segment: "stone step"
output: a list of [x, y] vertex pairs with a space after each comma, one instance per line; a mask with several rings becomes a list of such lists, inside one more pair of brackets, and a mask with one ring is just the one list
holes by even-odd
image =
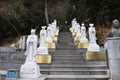
[[55, 51], [55, 53], [51, 53], [49, 54], [58, 55], [74, 55], [72, 56], [77, 55], [82, 55], [86, 53], [76, 52], [72, 52], [64, 51], [66, 52], [60, 51]]
[[81, 68], [106, 68], [106, 65], [65, 65], [67, 64], [63, 65], [49, 65], [51, 64], [47, 65], [44, 64], [39, 66], [44, 67], [54, 67], [54, 68], [58, 67], [59, 69], [59, 67], [64, 68], [76, 68], [74, 67]]
[[46, 80], [108, 80], [109, 79], [109, 75], [48, 75]]
[[80, 63], [84, 61], [85, 60], [78, 60], [80, 61], [76, 60], [53, 60], [53, 63]]
[[71, 69], [40, 69], [40, 71], [45, 71], [58, 72], [107, 72], [109, 70], [107, 69], [95, 69], [97, 70], [93, 69], [86, 70], [74, 69], [69, 70]]
[[54, 60], [55, 59], [58, 60], [56, 59], [61, 60], [62, 58], [62, 60], [66, 59], [64, 60], [69, 59], [78, 59], [76, 60], [81, 59], [83, 59], [83, 56], [81, 55], [54, 55], [52, 56]]
[[53, 57], [53, 60], [66, 60], [64, 61], [68, 60], [72, 61], [71, 60], [77, 61], [78, 60], [82, 60], [84, 58], [77, 56], [79, 57]]
[[57, 50], [54, 52], [61, 53], [70, 53], [68, 54], [73, 53], [83, 53], [87, 52], [87, 49], [78, 49], [80, 50], [75, 49], [69, 50], [71, 49], [67, 50], [63, 50], [65, 49], [61, 50]]
[[58, 47], [55, 49], [60, 50], [73, 50], [77, 48], [73, 47], [75, 48], [71, 47]]
[[[73, 57], [71, 58], [76, 57], [74, 58], [79, 57], [81, 57], [80, 52], [78, 55], [72, 54], [74, 55], [70, 54], [62, 55], [63, 54], [59, 55], [53, 55], [53, 57], [71, 57], [69, 58]], [[56, 52], [56, 54], [57, 54], [57, 53]]]
[[48, 74], [57, 75], [55, 74], [59, 75], [63, 74], [62, 75], [64, 74], [65, 75], [73, 75], [71, 74], [80, 75], [100, 75], [107, 74], [108, 70], [106, 69], [95, 69], [97, 70], [91, 69], [87, 70], [73, 69], [41, 69], [41, 73], [44, 74]]
[[65, 45], [63, 44], [68, 44], [71, 45], [69, 44], [74, 45], [73, 42], [74, 44], [74, 40], [68, 40], [70, 41], [64, 40], [59, 40], [57, 45], [63, 45], [61, 44]]
[[55, 51], [55, 53], [50, 53], [54, 55], [60, 54], [61, 55], [66, 55], [64, 54], [69, 55], [74, 55], [72, 56], [77, 55], [81, 55], [86, 53], [76, 52], [71, 52], [65, 51], [67, 52], [59, 51]]
[[61, 64], [63, 65], [58, 64], [60, 65], [54, 65], [56, 64], [52, 65], [40, 65], [40, 68], [43, 69], [48, 69], [52, 68], [57, 69], [75, 69], [84, 70], [95, 69], [93, 70], [102, 69], [106, 69], [106, 65], [75, 65], [71, 64], [70, 66], [70, 64], [68, 65], [64, 64], [66, 65]]
[[[55, 51], [55, 53], [50, 53], [53, 54], [58, 54], [65, 55], [63, 54], [72, 55], [77, 55], [75, 54], [80, 55], [86, 54], [86, 51], [80, 52], [76, 50], [77, 51], [70, 51], [72, 52], [67, 51], [68, 49], [66, 51], [62, 51], [58, 50], [60, 51]], [[62, 50], [62, 49], [61, 48], [61, 50]], [[70, 50], [70, 49], [69, 48], [69, 50]], [[72, 50], [72, 49], [71, 48], [71, 50]]]

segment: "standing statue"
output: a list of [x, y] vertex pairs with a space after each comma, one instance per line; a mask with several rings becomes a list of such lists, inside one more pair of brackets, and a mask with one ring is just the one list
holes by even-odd
[[77, 23], [76, 19], [75, 17], [72, 21], [72, 29], [75, 29], [75, 23]]
[[40, 32], [40, 45], [42, 46], [46, 46], [46, 29], [45, 31], [46, 26], [42, 26], [42, 30]]
[[56, 24], [56, 22], [54, 22], [51, 24], [53, 31], [53, 32], [57, 31]]
[[55, 18], [54, 23], [56, 28], [57, 26], [57, 22]]
[[78, 23], [75, 23], [74, 26], [74, 32], [76, 32], [77, 34], [78, 28]]
[[81, 27], [78, 22], [77, 27], [77, 35], [75, 36], [80, 37], [81, 37]]
[[113, 27], [110, 33], [109, 32], [109, 37], [120, 37], [120, 23], [116, 18], [114, 21], [113, 19], [112, 25], [113, 23]]
[[53, 42], [52, 38], [54, 34], [51, 33], [53, 33], [51, 29], [50, 24], [49, 25], [47, 28], [47, 43], [53, 43]]
[[96, 32], [94, 26], [94, 24], [89, 24], [90, 28], [89, 26], [89, 37], [90, 43], [96, 43], [97, 38], [96, 37]]
[[[31, 35], [28, 36], [27, 41], [27, 47], [28, 49], [28, 45], [31, 40], [33, 43], [34, 48], [33, 46], [33, 52], [35, 56], [37, 53], [37, 47], [38, 39], [37, 35], [35, 35], [36, 30], [34, 29], [31, 30]], [[27, 55], [29, 53], [28, 50], [26, 50], [25, 55]]]
[[45, 31], [46, 26], [43, 26], [41, 31], [40, 32], [40, 45], [37, 50], [37, 53], [40, 54], [48, 54], [48, 50], [46, 46], [46, 29]]
[[25, 36], [21, 36], [20, 38], [19, 45], [19, 49], [24, 50], [25, 50]]
[[27, 50], [28, 52], [25, 63], [21, 66], [20, 71], [20, 78], [24, 79], [29, 78], [29, 79], [32, 78], [37, 78], [38, 79], [39, 78], [41, 74], [40, 73], [40, 69], [38, 65], [36, 63], [34, 53], [33, 47], [34, 49], [34, 44], [32, 39], [31, 38], [28, 44]]
[[83, 43], [87, 43], [88, 41], [88, 39], [86, 37], [86, 29], [84, 25], [84, 24], [83, 22], [81, 29], [81, 38], [80, 42]]
[[98, 44], [96, 42], [97, 38], [96, 37], [96, 31], [94, 27], [94, 24], [89, 24], [90, 28], [89, 29], [89, 37], [90, 43], [88, 47], [87, 51], [94, 52], [100, 52], [100, 48]]

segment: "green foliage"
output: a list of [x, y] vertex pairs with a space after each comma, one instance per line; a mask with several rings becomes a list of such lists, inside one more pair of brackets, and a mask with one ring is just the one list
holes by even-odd
[[[120, 4], [119, 6], [120, 0], [46, 0], [47, 1], [48, 9], [48, 14], [50, 22], [54, 21], [52, 20], [56, 18], [59, 24], [64, 24], [65, 20], [66, 22], [67, 20], [68, 24], [71, 24], [71, 20], [75, 17], [76, 17], [78, 22], [80, 23], [83, 22], [88, 22], [86, 23], [92, 22], [98, 25], [103, 25], [107, 26], [113, 19], [119, 19], [120, 21]], [[19, 33], [21, 35], [25, 34], [29, 34], [31, 28], [35, 28], [39, 31], [36, 32], [39, 32], [41, 26], [44, 25], [45, 25], [45, 0], [19, 0], [18, 1], [13, 8], [8, 11], [8, 13], [4, 14], [0, 14], [0, 39], [2, 39], [4, 37], [13, 36], [13, 37], [18, 35], [15, 30], [12, 26], [8, 21], [10, 21], [15, 27]]]
[[[108, 23], [106, 22], [111, 22], [112, 20], [116, 18], [119, 19], [120, 19], [120, 15], [119, 12], [120, 14], [120, 9], [119, 9], [120, 7], [119, 2], [120, 4], [120, 0], [70, 0], [70, 2], [71, 6], [75, 6], [76, 10], [73, 12], [75, 13], [70, 15], [75, 15], [75, 18], [76, 16], [81, 23], [81, 21], [86, 22], [92, 22], [96, 24], [101, 25]], [[72, 9], [71, 11], [73, 11]]]
[[[8, 11], [8, 13], [4, 14], [0, 14], [0, 37], [1, 39], [7, 37], [12, 36], [10, 37], [18, 36], [18, 34], [16, 33], [18, 32], [21, 35], [29, 34], [31, 29], [34, 28], [38, 28], [36, 29], [40, 30], [40, 27], [45, 24], [44, 21], [44, 12], [43, 7], [42, 7], [38, 9], [38, 7], [41, 7], [39, 6], [35, 6], [33, 9], [33, 3], [31, 1], [33, 0], [24, 0], [24, 2], [17, 2], [13, 8]], [[14, 27], [17, 29], [15, 30], [14, 28], [12, 27]], [[38, 10], [38, 11], [36, 10], [37, 8]], [[39, 3], [42, 4], [44, 3]], [[16, 30], [18, 31], [16, 32]]]

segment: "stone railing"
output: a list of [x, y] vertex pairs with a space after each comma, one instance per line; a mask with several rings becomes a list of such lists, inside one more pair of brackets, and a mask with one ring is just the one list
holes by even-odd
[[108, 58], [108, 67], [110, 70], [111, 79], [114, 80], [120, 80], [120, 37], [114, 37], [112, 38], [107, 38], [105, 42], [105, 45], [104, 45], [107, 50]]

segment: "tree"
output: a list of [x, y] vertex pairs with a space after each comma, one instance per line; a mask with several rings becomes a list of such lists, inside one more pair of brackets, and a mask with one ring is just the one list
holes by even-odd
[[48, 15], [48, 11], [47, 8], [48, 10], [47, 5], [47, 0], [45, 0], [45, 14], [46, 24], [48, 27], [49, 21]]

